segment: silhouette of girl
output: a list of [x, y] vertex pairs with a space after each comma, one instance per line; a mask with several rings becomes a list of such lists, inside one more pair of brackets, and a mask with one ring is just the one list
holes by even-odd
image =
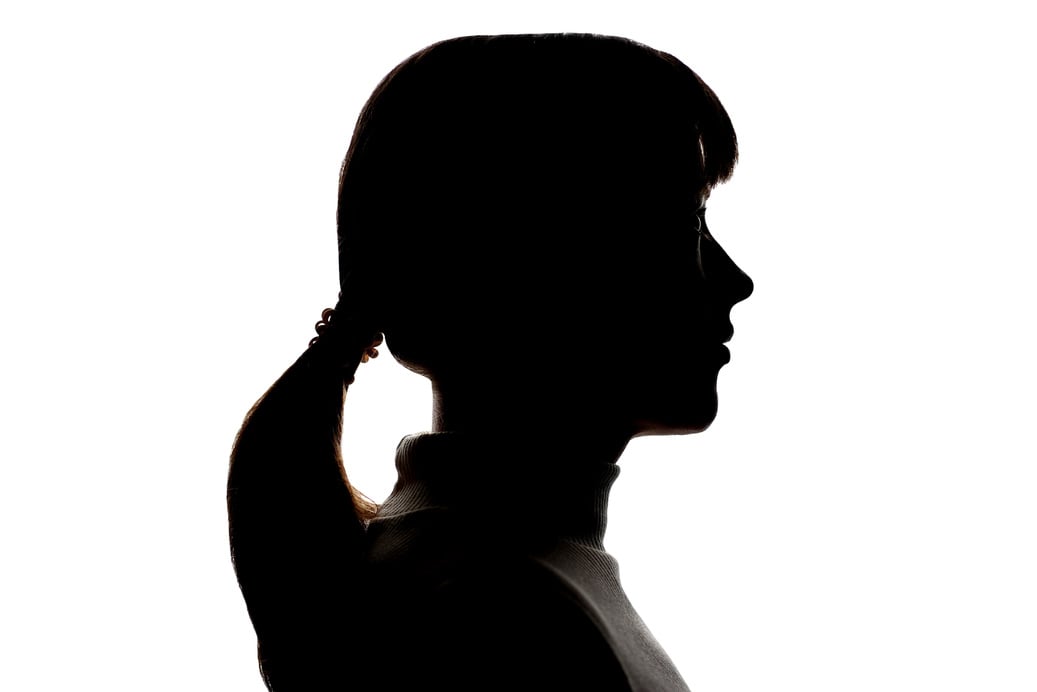
[[[729, 358], [730, 308], [750, 295], [753, 284], [726, 254], [704, 224], [705, 203], [711, 189], [731, 175], [737, 156], [735, 132], [717, 97], [692, 71], [672, 56], [622, 38], [569, 34], [466, 37], [438, 43], [405, 60], [380, 83], [359, 118], [341, 173], [338, 219], [341, 295], [333, 312], [326, 311], [311, 345], [249, 412], [233, 447], [228, 492], [232, 554], [239, 582], [257, 633], [262, 676], [270, 690], [686, 690], [685, 683], [623, 594], [615, 561], [603, 548], [607, 498], [623, 448], [633, 436], [701, 432], [716, 416], [716, 374]], [[395, 359], [432, 381], [434, 431], [405, 438], [397, 450], [398, 483], [379, 507], [352, 489], [341, 466], [340, 441], [344, 390], [383, 335]], [[681, 549], [660, 531], [661, 549]]]

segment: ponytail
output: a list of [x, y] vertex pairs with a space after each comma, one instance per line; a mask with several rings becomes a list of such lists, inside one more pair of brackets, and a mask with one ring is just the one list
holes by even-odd
[[343, 468], [340, 445], [344, 393], [360, 363], [377, 354], [372, 344], [381, 343], [376, 331], [334, 319], [334, 311], [326, 310], [318, 326], [318, 338], [250, 409], [236, 438], [231, 456], [227, 493], [231, 555], [236, 575], [258, 638], [260, 671], [269, 691], [284, 692], [350, 689], [350, 652], [357, 648], [362, 621], [350, 600], [355, 599], [366, 524], [378, 507], [351, 486]]

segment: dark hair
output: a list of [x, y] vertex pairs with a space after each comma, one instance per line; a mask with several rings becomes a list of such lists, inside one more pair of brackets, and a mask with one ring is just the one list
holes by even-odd
[[[409, 57], [382, 81], [362, 111], [341, 173], [338, 212], [339, 261], [343, 292], [353, 292], [352, 283], [379, 283], [377, 320], [397, 358], [422, 361], [422, 346], [393, 334], [393, 307], [407, 301], [412, 288], [433, 285], [445, 294], [467, 292], [481, 269], [496, 272], [536, 265], [538, 273], [550, 272], [549, 261], [569, 271], [572, 259], [602, 239], [601, 227], [626, 213], [630, 201], [691, 195], [692, 190], [677, 188], [698, 177], [703, 187], [712, 187], [731, 176], [737, 157], [737, 142], [729, 117], [710, 87], [675, 57], [626, 39], [589, 34], [468, 36], [435, 44]], [[507, 263], [464, 264], [464, 272], [440, 272], [438, 268], [466, 254], [489, 260], [505, 246]]]
[[[330, 329], [288, 369], [247, 414], [233, 447], [228, 489], [232, 559], [259, 640], [261, 669], [269, 689], [309, 689], [345, 673], [338, 660], [357, 640], [350, 589], [356, 585], [366, 523], [377, 507], [352, 488], [343, 469], [340, 446], [343, 396], [365, 349], [383, 331], [396, 357], [414, 368], [432, 371], [436, 368], [433, 330], [409, 330], [399, 306], [419, 291], [469, 291], [473, 275], [484, 270], [459, 260], [467, 251], [489, 256], [507, 249], [507, 266], [520, 271], [530, 261], [565, 264], [595, 239], [599, 223], [623, 214], [625, 201], [691, 192], [675, 187], [694, 179], [707, 189], [730, 177], [737, 158], [737, 140], [727, 114], [710, 88], [677, 58], [626, 39], [591, 35], [564, 34], [463, 37], [434, 44], [403, 61], [379, 84], [360, 115], [341, 173], [338, 216], [341, 297]], [[551, 233], [551, 257], [542, 259], [547, 233]], [[668, 169], [655, 172], [664, 158]]]

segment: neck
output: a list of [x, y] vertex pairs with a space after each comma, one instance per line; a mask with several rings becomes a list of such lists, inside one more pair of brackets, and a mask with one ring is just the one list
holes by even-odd
[[428, 509], [445, 510], [463, 519], [468, 530], [490, 534], [495, 542], [506, 540], [538, 544], [565, 539], [601, 549], [605, 531], [609, 488], [620, 471], [615, 463], [625, 444], [608, 444], [592, 435], [584, 438], [571, 435], [560, 438], [528, 435], [520, 430], [492, 435], [453, 431], [411, 436], [401, 442], [397, 455], [399, 481], [378, 516], [387, 517]]
[[[589, 387], [562, 387], [542, 391], [537, 398], [524, 393], [529, 387], [507, 386], [500, 382], [483, 383], [479, 386], [449, 385], [441, 379], [433, 379], [433, 433], [461, 433], [468, 437], [487, 441], [500, 440], [500, 430], [516, 431], [509, 436], [507, 452], [512, 449], [517, 460], [544, 459], [566, 465], [577, 465], [616, 462], [635, 433], [637, 428], [618, 414], [621, 409], [609, 391], [593, 393]], [[566, 397], [563, 392], [577, 393]]]

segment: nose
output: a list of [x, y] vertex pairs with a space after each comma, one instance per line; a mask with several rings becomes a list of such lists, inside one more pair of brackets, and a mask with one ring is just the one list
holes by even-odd
[[755, 287], [752, 279], [740, 268], [732, 262], [732, 265], [736, 276], [736, 280], [732, 282], [734, 285], [733, 295], [735, 303], [740, 302], [748, 298], [752, 293]]
[[710, 236], [705, 236], [700, 239], [700, 264], [702, 275], [713, 294], [721, 296], [733, 305], [744, 300], [750, 296], [755, 288], [752, 280], [730, 257], [715, 239]]

